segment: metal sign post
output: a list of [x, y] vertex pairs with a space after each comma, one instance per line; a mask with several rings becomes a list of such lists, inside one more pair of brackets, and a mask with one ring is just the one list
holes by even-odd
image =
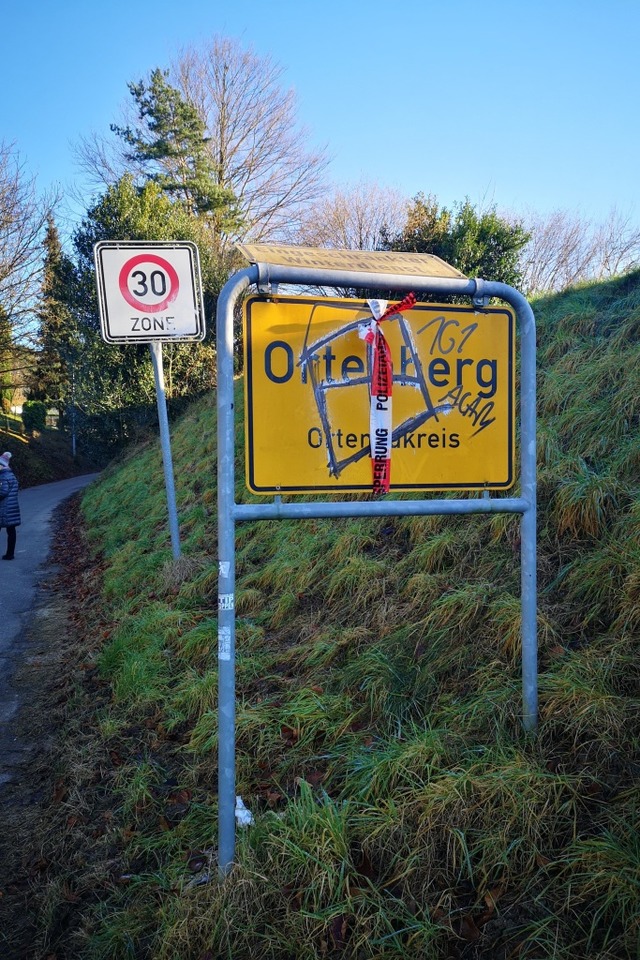
[[154, 374], [173, 559], [178, 559], [181, 554], [162, 359], [162, 343], [201, 341], [205, 334], [204, 314], [198, 250], [194, 243], [186, 242], [101, 241], [94, 246], [94, 254], [102, 336], [107, 343], [149, 343]]
[[173, 558], [178, 559], [181, 555], [179, 528], [175, 492], [174, 478], [164, 381], [162, 355], [162, 343], [155, 342], [150, 344], [150, 349], [154, 373], [161, 445], [165, 483], [167, 497], [169, 524]]
[[[522, 693], [524, 730], [533, 733], [537, 724], [536, 539], [536, 340], [534, 315], [524, 295], [506, 284], [467, 278], [434, 257], [411, 254], [383, 254], [253, 246], [240, 249], [254, 264], [235, 274], [224, 287], [218, 300], [217, 319], [218, 381], [218, 533], [219, 557], [218, 640], [219, 685], [219, 868], [223, 876], [232, 867], [235, 844], [235, 522], [266, 519], [307, 519], [321, 517], [343, 517], [514, 513], [521, 514]], [[364, 288], [446, 296], [468, 296], [479, 312], [486, 307], [490, 298], [500, 299], [514, 308], [521, 340], [520, 417], [520, 496], [487, 496], [488, 489], [477, 499], [433, 499], [390, 501], [383, 499], [348, 502], [282, 502], [277, 492], [273, 502], [240, 505], [234, 501], [234, 352], [233, 321], [236, 302], [253, 283], [264, 295], [277, 296], [277, 284], [329, 288]], [[273, 356], [275, 381], [288, 375], [288, 366], [277, 367]], [[442, 363], [431, 370], [435, 377], [444, 380], [448, 374]], [[488, 379], [490, 367], [483, 367], [481, 379]], [[355, 365], [346, 365], [346, 374], [355, 373]], [[501, 361], [484, 353], [480, 359]]]

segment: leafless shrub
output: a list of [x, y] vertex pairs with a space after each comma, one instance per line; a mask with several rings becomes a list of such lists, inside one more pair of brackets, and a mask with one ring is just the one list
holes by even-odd
[[28, 340], [31, 332], [34, 301], [40, 285], [43, 262], [42, 241], [48, 215], [55, 200], [52, 195], [43, 199], [38, 197], [35, 180], [27, 175], [19, 155], [12, 145], [0, 143], [0, 306], [11, 327], [14, 341]]
[[362, 180], [354, 185], [338, 187], [308, 208], [293, 239], [300, 245], [360, 250], [375, 250], [381, 248], [386, 238], [401, 232], [407, 219], [408, 199], [398, 191], [371, 181]]
[[614, 208], [604, 222], [598, 223], [568, 211], [556, 210], [546, 217], [534, 214], [525, 219], [525, 225], [532, 237], [524, 249], [521, 262], [525, 289], [528, 294], [559, 291], [582, 282], [607, 279], [633, 269], [640, 264], [640, 229], [635, 226], [631, 218]]

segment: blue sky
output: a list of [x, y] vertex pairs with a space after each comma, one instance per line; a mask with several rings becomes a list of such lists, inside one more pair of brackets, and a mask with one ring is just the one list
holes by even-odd
[[513, 0], [296, 0], [109, 0], [103, 3], [85, 0], [10, 0], [3, 11], [0, 41], [0, 140], [14, 144], [42, 191], [56, 182], [67, 189], [78, 178], [72, 147], [81, 135], [107, 131], [128, 96], [127, 82], [139, 80], [156, 66], [166, 67], [182, 48], [199, 44], [219, 33], [276, 60], [284, 69], [283, 83], [296, 91], [300, 116], [314, 144], [328, 146], [331, 178], [344, 185], [364, 177], [412, 196], [423, 190], [448, 205], [467, 196], [477, 204], [495, 203], [500, 210], [548, 212], [562, 208], [599, 221], [615, 206], [640, 226], [639, 198], [640, 3], [635, 0]]

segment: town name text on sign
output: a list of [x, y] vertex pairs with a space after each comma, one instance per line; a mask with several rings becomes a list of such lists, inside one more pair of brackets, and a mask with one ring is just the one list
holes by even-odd
[[203, 339], [205, 331], [198, 250], [195, 244], [188, 242], [152, 242], [103, 241], [96, 244], [94, 250], [102, 333], [106, 342], [117, 343], [167, 341], [197, 341]]
[[[249, 490], [260, 495], [371, 491], [369, 416], [372, 349], [361, 337], [361, 325], [372, 320], [367, 301], [349, 299], [253, 296], [245, 302], [245, 372], [246, 480]], [[505, 490], [514, 484], [515, 406], [515, 316], [509, 307], [478, 308], [420, 303], [405, 313], [392, 315], [380, 325], [391, 350], [393, 373], [391, 491], [432, 490]]]

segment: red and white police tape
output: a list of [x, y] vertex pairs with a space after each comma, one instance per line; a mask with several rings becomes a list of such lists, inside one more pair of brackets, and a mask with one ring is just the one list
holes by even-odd
[[375, 495], [389, 493], [391, 472], [392, 426], [392, 401], [393, 373], [391, 352], [380, 326], [385, 319], [410, 309], [416, 304], [415, 294], [409, 293], [400, 303], [390, 306], [386, 300], [371, 299], [367, 301], [373, 317], [371, 321], [361, 324], [359, 334], [373, 349], [372, 371], [370, 385], [370, 453], [373, 475], [372, 490]]

